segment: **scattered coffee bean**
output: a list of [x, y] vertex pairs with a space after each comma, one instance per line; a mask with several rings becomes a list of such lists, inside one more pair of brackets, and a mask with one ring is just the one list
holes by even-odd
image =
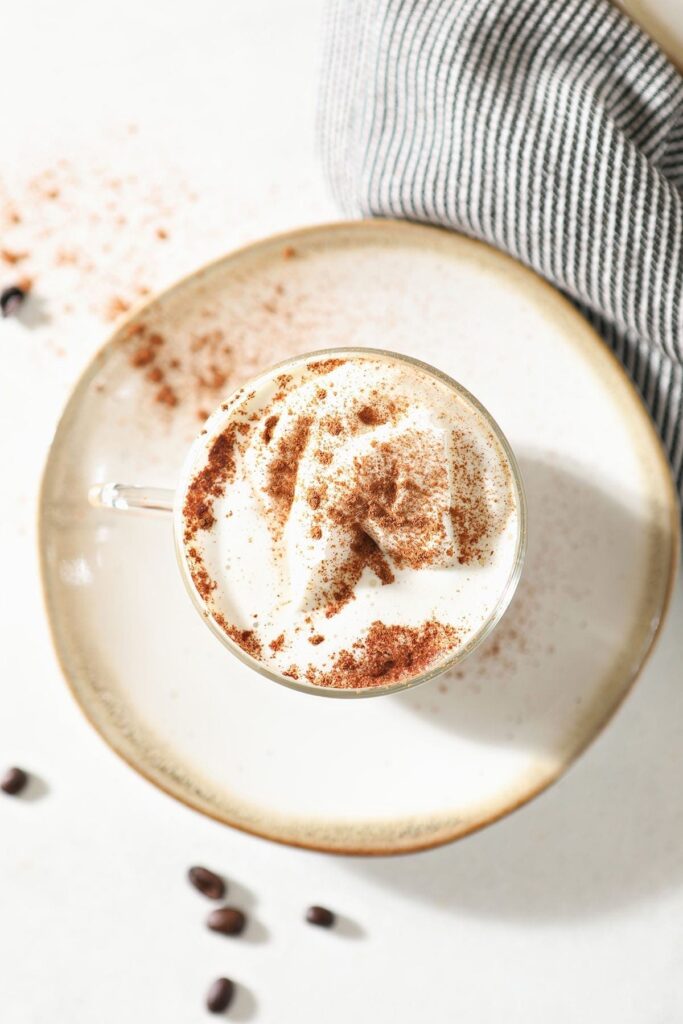
[[226, 978], [222, 977], [215, 980], [207, 993], [206, 1002], [207, 1009], [212, 1013], [221, 1013], [227, 1009], [232, 999], [234, 992], [234, 983]]
[[4, 774], [0, 783], [0, 787], [2, 791], [9, 795], [17, 795], [22, 791], [28, 780], [28, 774], [20, 768], [16, 767], [11, 767]]
[[192, 885], [200, 892], [209, 898], [216, 900], [221, 899], [225, 895], [226, 887], [222, 878], [213, 872], [206, 868], [201, 866], [192, 866], [188, 872], [188, 878]]
[[227, 906], [215, 910], [211, 912], [207, 919], [207, 925], [209, 929], [227, 935], [237, 935], [242, 932], [246, 924], [246, 918], [243, 912], [236, 908]]
[[26, 296], [25, 290], [17, 286], [11, 286], [4, 289], [0, 294], [0, 308], [3, 317], [8, 317], [14, 315], [20, 308]]
[[335, 915], [329, 909], [319, 906], [314, 905], [309, 907], [306, 912], [306, 920], [312, 924], [320, 927], [329, 928], [333, 926], [335, 922]]

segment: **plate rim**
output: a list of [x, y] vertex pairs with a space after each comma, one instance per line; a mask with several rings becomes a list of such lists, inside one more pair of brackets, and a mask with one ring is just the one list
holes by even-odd
[[[289, 847], [344, 856], [396, 856], [434, 849], [471, 835], [514, 813], [559, 781], [591, 744], [600, 736], [632, 691], [654, 651], [668, 617], [675, 585], [681, 550], [681, 529], [679, 499], [664, 448], [651, 415], [623, 365], [590, 323], [561, 291], [526, 265], [486, 242], [442, 226], [389, 218], [370, 217], [317, 223], [274, 233], [246, 243], [204, 263], [133, 306], [90, 357], [72, 385], [54, 428], [43, 465], [37, 499], [36, 537], [42, 604], [48, 626], [50, 642], [66, 686], [80, 712], [110, 750], [142, 778], [189, 809], [241, 832]], [[46, 493], [56, 442], [69, 414], [108, 350], [143, 312], [212, 269], [280, 243], [286, 245], [316, 234], [333, 234], [370, 228], [381, 231], [451, 237], [495, 256], [499, 261], [531, 281], [565, 311], [595, 343], [597, 352], [616, 370], [631, 400], [631, 406], [649, 437], [657, 454], [657, 471], [663, 475], [667, 499], [671, 554], [665, 588], [658, 621], [637, 667], [614, 703], [574, 749], [539, 784], [477, 821], [438, 831], [435, 835], [417, 838], [394, 845], [373, 843], [356, 847], [280, 835], [265, 828], [250, 827], [177, 791], [145, 766], [137, 763], [108, 736], [80, 698], [59, 643], [56, 624], [51, 612], [46, 551]]]

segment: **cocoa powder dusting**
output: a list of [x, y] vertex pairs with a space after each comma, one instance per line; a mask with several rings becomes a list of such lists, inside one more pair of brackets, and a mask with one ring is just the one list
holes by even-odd
[[387, 625], [380, 621], [373, 622], [366, 636], [354, 643], [351, 650], [339, 651], [329, 670], [321, 670], [310, 665], [305, 677], [314, 684], [328, 687], [358, 689], [391, 684], [413, 677], [424, 671], [454, 648], [458, 641], [458, 632], [453, 626], [430, 620], [418, 627]]

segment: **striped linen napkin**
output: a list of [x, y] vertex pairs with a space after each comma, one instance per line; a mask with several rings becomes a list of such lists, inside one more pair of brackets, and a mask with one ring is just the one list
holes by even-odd
[[326, 171], [338, 202], [349, 215], [391, 216], [444, 225], [489, 241], [535, 269], [571, 297], [621, 359], [649, 408], [667, 450], [680, 495], [683, 488], [683, 79], [654, 42], [609, 0], [328, 0], [319, 130]]

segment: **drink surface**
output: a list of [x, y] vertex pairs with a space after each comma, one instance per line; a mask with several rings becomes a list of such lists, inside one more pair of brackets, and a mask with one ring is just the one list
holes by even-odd
[[390, 685], [413, 678], [453, 657], [476, 637], [498, 605], [514, 570], [519, 541], [519, 516], [509, 459], [483, 412], [447, 381], [426, 368], [390, 355], [356, 352], [336, 358], [313, 357], [276, 370], [236, 393], [208, 421], [206, 431], [193, 447], [181, 491], [183, 554], [196, 590], [216, 625], [239, 647], [274, 673], [320, 686], [359, 689]]

